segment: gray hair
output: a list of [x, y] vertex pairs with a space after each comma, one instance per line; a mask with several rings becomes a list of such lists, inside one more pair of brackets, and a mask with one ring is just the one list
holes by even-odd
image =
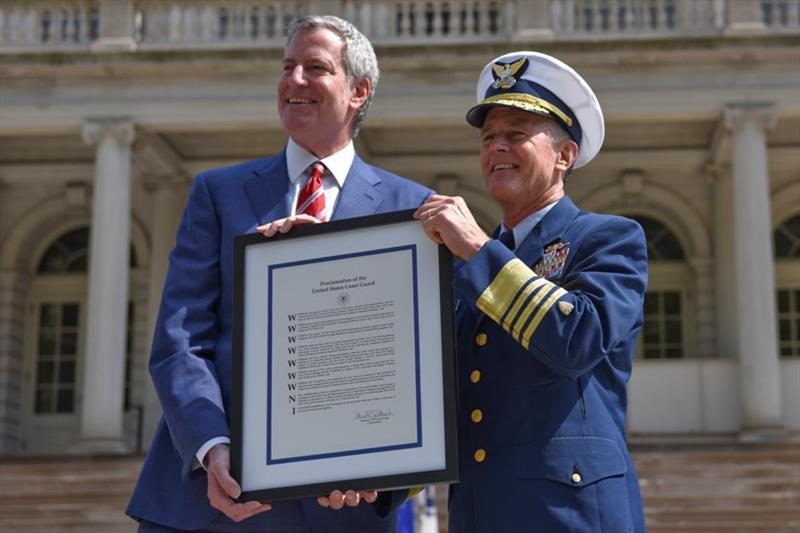
[[[550, 139], [554, 150], [558, 150], [561, 143], [568, 141], [573, 141], [573, 139], [563, 126], [562, 126], [553, 119], [546, 121], [547, 126], [544, 130]], [[566, 171], [563, 177], [563, 182], [565, 186], [573, 170], [574, 162]]]
[[351, 138], [355, 138], [358, 134], [372, 101], [378, 82], [380, 74], [375, 53], [369, 40], [351, 23], [338, 17], [327, 15], [323, 16], [309, 15], [297, 19], [292, 22], [288, 29], [286, 45], [288, 46], [297, 34], [319, 28], [330, 30], [341, 38], [344, 44], [342, 55], [346, 75], [351, 87], [362, 79], [369, 79], [371, 86], [370, 92], [365, 102], [357, 112], [351, 131]]

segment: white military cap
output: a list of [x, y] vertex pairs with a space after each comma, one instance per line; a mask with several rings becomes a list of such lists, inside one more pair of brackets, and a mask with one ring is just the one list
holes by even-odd
[[477, 105], [469, 110], [466, 117], [469, 124], [478, 128], [482, 127], [489, 109], [496, 106], [515, 108], [552, 118], [566, 130], [580, 148], [574, 167], [578, 168], [592, 160], [599, 151], [604, 139], [605, 130], [603, 114], [595, 94], [583, 78], [572, 68], [556, 58], [540, 53], [529, 51], [519, 51], [502, 55], [486, 65], [479, 76], [477, 86]]

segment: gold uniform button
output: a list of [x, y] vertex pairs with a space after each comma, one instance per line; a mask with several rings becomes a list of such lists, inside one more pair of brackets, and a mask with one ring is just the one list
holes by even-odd
[[480, 381], [481, 377], [481, 372], [478, 370], [473, 370], [470, 374], [470, 380], [472, 384], [477, 383]]
[[579, 484], [582, 480], [582, 478], [580, 474], [576, 472], [571, 475], [571, 480], [573, 483], [574, 484]]
[[480, 333], [476, 335], [475, 340], [476, 345], [481, 347], [486, 345], [487, 343], [488, 338], [486, 334], [484, 333]]
[[483, 414], [481, 410], [479, 409], [475, 409], [471, 411], [470, 417], [472, 421], [472, 422], [477, 423], [481, 422], [483, 418]]
[[483, 449], [477, 449], [474, 453], [474, 460], [479, 463], [483, 462], [485, 460], [486, 456], [486, 451]]

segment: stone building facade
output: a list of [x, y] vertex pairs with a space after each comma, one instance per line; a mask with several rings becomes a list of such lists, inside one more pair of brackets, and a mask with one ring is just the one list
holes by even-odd
[[160, 411], [146, 369], [151, 330], [174, 236], [191, 178], [201, 170], [279, 152], [285, 143], [275, 103], [285, 24], [300, 13], [334, 13], [355, 22], [373, 40], [383, 73], [376, 99], [355, 146], [364, 159], [446, 193], [462, 195], [487, 230], [499, 222], [499, 211], [485, 192], [478, 164], [478, 135], [463, 118], [475, 98], [476, 75], [489, 59], [505, 52], [528, 48], [557, 56], [578, 70], [595, 89], [607, 119], [607, 138], [598, 159], [571, 175], [566, 190], [581, 208], [633, 216], [645, 226], [650, 248], [650, 279], [645, 324], [629, 389], [629, 430], [635, 439], [680, 436], [766, 438], [800, 428], [800, 0], [232, 0], [7, 0], [0, 4], [0, 453], [136, 450], [148, 443]]

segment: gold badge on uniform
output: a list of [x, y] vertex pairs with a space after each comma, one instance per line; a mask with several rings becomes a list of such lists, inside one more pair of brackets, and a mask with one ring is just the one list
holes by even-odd
[[574, 305], [568, 302], [564, 301], [559, 301], [557, 305], [557, 306], [559, 310], [564, 316], [568, 316], [573, 310], [574, 309]]
[[493, 75], [495, 81], [492, 86], [496, 89], [508, 89], [512, 87], [522, 75], [528, 66], [528, 58], [523, 58], [512, 63], [505, 64], [501, 63], [495, 63], [492, 65]]
[[550, 277], [559, 276], [562, 271], [569, 252], [569, 242], [558, 241], [546, 247], [544, 253], [543, 258], [533, 266], [533, 270], [539, 277]]

